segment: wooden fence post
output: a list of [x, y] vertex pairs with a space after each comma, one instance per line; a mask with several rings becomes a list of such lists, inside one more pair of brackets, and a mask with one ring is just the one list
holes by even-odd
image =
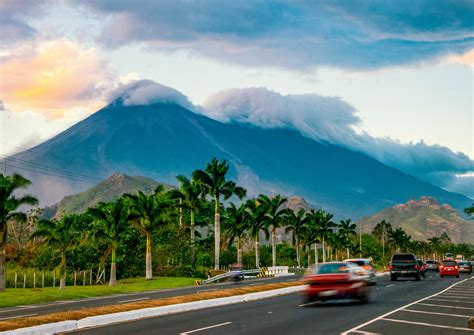
[[35, 290], [36, 286], [36, 271], [34, 271], [33, 280], [33, 287]]
[[93, 272], [91, 268], [90, 273], [89, 284], [91, 287], [92, 283], [92, 278]]
[[86, 278], [86, 272], [84, 269], [83, 274], [83, 286], [85, 286]]
[[54, 270], [53, 271], [53, 289], [55, 286], [56, 278], [56, 274]]
[[14, 287], [17, 288], [18, 274], [19, 273], [15, 272]]
[[77, 274], [76, 270], [75, 272], [74, 270], [74, 286], [76, 286]]
[[45, 272], [43, 269], [42, 276], [42, 288], [46, 287], [45, 286]]
[[25, 290], [26, 287], [26, 283], [27, 275], [28, 274], [24, 273], [24, 278], [23, 287]]

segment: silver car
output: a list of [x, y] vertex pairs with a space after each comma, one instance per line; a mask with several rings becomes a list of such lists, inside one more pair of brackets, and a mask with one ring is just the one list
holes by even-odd
[[366, 258], [356, 258], [352, 259], [347, 259], [343, 261], [345, 262], [349, 262], [354, 263], [359, 266], [363, 268], [368, 273], [370, 286], [371, 285], [376, 285], [376, 272], [374, 266], [371, 264], [371, 260]]

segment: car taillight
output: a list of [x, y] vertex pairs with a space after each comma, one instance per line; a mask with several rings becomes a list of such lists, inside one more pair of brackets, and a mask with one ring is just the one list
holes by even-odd
[[456, 264], [455, 269], [458, 269], [458, 266]]
[[394, 267], [394, 266], [390, 264], [389, 267], [389, 269], [393, 269]]
[[439, 268], [442, 269], [445, 267], [441, 265]]
[[419, 266], [417, 265], [414, 266], [415, 269], [419, 269]]
[[369, 265], [365, 265], [362, 267], [366, 270], [371, 270], [372, 268], [373, 267]]

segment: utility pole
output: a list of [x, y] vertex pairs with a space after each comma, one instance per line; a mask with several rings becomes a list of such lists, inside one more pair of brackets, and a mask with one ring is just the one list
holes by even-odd
[[360, 221], [359, 226], [359, 243], [360, 257], [362, 257], [362, 224]]

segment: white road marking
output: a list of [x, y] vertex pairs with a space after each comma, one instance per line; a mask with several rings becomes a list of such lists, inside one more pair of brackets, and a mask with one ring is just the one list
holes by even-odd
[[299, 307], [309, 306], [310, 305], [318, 304], [321, 302], [319, 301], [316, 301], [307, 303], [303, 304], [300, 304]]
[[444, 301], [449, 302], [454, 302], [470, 304], [474, 304], [474, 302], [466, 301], [457, 300], [449, 299], [432, 298], [426, 300]]
[[368, 332], [359, 330], [356, 330], [352, 332], [354, 333], [368, 335], [381, 335], [378, 333]]
[[233, 323], [231, 322], [227, 322], [223, 323], [206, 327], [201, 328], [185, 332], [179, 334], [181, 335], [185, 335], [197, 332], [204, 330], [210, 329], [227, 325]]
[[386, 285], [387, 289], [389, 287], [396, 286], [393, 284], [389, 284], [391, 285]]
[[394, 310], [384, 314], [366, 322], [351, 329], [340, 334], [343, 335], [347, 335], [354, 331], [364, 327], [394, 313], [423, 301], [427, 300], [434, 297], [447, 291], [453, 287], [466, 281], [470, 279], [468, 278], [453, 284], [447, 288], [437, 293], [427, 297], [421, 299], [406, 305]]
[[26, 315], [22, 315], [10, 317], [0, 318], [0, 320], [7, 320], [20, 318], [34, 316], [39, 315], [37, 314], [24, 314]]
[[439, 295], [440, 298], [450, 298], [461, 299], [465, 299], [472, 300], [473, 299], [472, 295], [467, 295], [469, 296], [463, 295], [454, 295], [449, 293], [447, 294]]
[[409, 312], [427, 314], [440, 315], [447, 316], [458, 317], [467, 318], [471, 316], [469, 315], [465, 315], [453, 314], [437, 312], [424, 311], [418, 310], [404, 309], [398, 312]]
[[472, 307], [463, 307], [447, 305], [430, 304], [424, 303], [419, 303], [418, 305], [430, 306], [437, 307], [449, 308], [456, 309], [461, 309], [474, 310], [474, 308]]
[[125, 300], [117, 302], [120, 304], [124, 303], [133, 302], [145, 300], [148, 300], [149, 298], [150, 297], [146, 297], [144, 298], [140, 298]]
[[379, 320], [387, 321], [403, 323], [410, 324], [425, 326], [438, 328], [451, 329], [456, 330], [467, 331], [472, 332], [472, 329], [468, 328], [456, 327], [441, 325], [437, 325], [428, 323], [418, 322], [403, 320], [394, 319], [386, 318], [382, 318]]
[[268, 314], [272, 314], [271, 310], [270, 312], [269, 310]]

